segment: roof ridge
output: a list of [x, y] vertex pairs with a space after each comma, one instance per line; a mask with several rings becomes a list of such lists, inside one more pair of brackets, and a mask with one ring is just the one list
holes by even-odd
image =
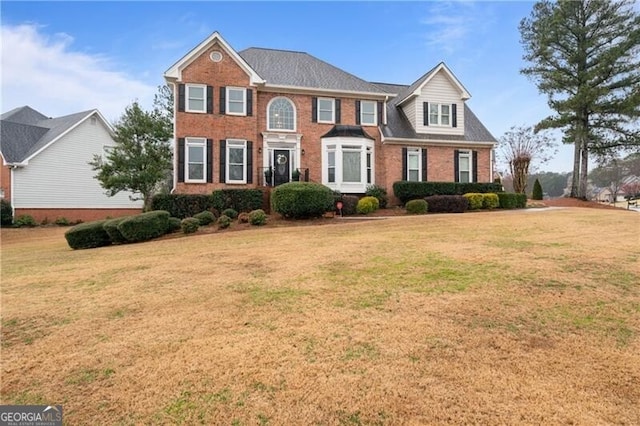
[[291, 53], [297, 53], [309, 55], [309, 53], [302, 51], [284, 49], [268, 48], [252, 46], [242, 50], [237, 53], [241, 53], [247, 50], [251, 49], [266, 50], [273, 51], [277, 51]]

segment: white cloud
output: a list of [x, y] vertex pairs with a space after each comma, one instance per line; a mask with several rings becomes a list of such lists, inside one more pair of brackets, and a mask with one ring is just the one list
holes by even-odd
[[2, 26], [0, 51], [1, 71], [2, 112], [24, 105], [28, 105], [48, 116], [59, 116], [96, 108], [110, 121], [119, 118], [127, 105], [137, 99], [144, 107], [149, 107], [156, 89], [153, 85], [135, 79], [118, 70], [116, 65], [106, 57], [74, 50], [72, 37], [66, 34], [45, 35], [41, 27], [33, 24], [13, 25]]

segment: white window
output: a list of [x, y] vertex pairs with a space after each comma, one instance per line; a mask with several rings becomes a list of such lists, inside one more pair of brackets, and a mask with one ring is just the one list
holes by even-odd
[[232, 115], [246, 115], [246, 89], [242, 88], [228, 87], [226, 89], [226, 113]]
[[206, 113], [206, 85], [197, 85], [188, 84], [186, 87], [186, 112], [195, 112]]
[[185, 174], [185, 182], [202, 183], [206, 182], [206, 138], [185, 138], [185, 163], [186, 167]]
[[322, 141], [323, 153], [323, 164], [322, 183], [333, 189], [346, 193], [364, 193], [368, 184], [374, 184], [373, 154], [373, 140], [362, 138], [347, 137], [329, 138]]
[[289, 99], [282, 97], [277, 97], [270, 102], [268, 108], [268, 130], [288, 130], [295, 131], [295, 121], [296, 117], [294, 105]]
[[335, 119], [335, 100], [327, 98], [318, 98], [318, 103], [317, 107], [318, 111], [318, 123], [334, 123]]
[[360, 121], [362, 125], [376, 125], [377, 117], [377, 103], [373, 101], [361, 101], [360, 108]]
[[429, 103], [429, 125], [433, 125], [450, 126], [451, 124], [450, 116], [451, 104], [445, 104]]
[[422, 160], [421, 149], [415, 148], [407, 148], [407, 174], [406, 179], [409, 181], [421, 181], [421, 174], [422, 166], [421, 164]]
[[226, 145], [226, 183], [238, 183], [242, 184], [246, 183], [247, 151], [247, 145], [245, 140], [234, 140], [228, 139]]
[[464, 183], [471, 182], [472, 170], [471, 151], [459, 151], [458, 158], [458, 162], [459, 182]]

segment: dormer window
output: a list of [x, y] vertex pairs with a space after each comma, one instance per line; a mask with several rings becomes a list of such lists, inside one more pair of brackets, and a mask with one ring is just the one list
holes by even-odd
[[429, 125], [450, 126], [451, 121], [450, 118], [450, 111], [451, 107], [450, 104], [445, 104], [429, 103]]

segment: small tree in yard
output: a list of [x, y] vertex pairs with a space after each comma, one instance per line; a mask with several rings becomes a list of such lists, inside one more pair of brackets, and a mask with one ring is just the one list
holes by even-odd
[[536, 179], [533, 186], [532, 197], [533, 200], [542, 200], [543, 198], [543, 190], [541, 185], [538, 179]]
[[531, 127], [513, 127], [500, 138], [499, 145], [503, 158], [508, 165], [513, 181], [513, 188], [515, 193], [525, 193], [527, 185], [527, 179], [531, 166], [536, 160], [543, 163], [549, 160], [555, 153], [553, 142], [546, 136], [541, 133], [535, 133]]
[[172, 157], [170, 143], [173, 133], [171, 120], [163, 109], [157, 105], [152, 112], [144, 111], [136, 101], [126, 108], [124, 113], [118, 122], [114, 125], [115, 129], [114, 139], [116, 144], [106, 157], [106, 161], [99, 155], [94, 156], [93, 161], [89, 163], [98, 174], [94, 177], [99, 180], [102, 187], [106, 189], [109, 196], [113, 196], [121, 191], [129, 191], [133, 193], [130, 197], [132, 201], [139, 200], [144, 200], [144, 210], [148, 211], [151, 206], [151, 200], [159, 185], [165, 178], [172, 165]]

